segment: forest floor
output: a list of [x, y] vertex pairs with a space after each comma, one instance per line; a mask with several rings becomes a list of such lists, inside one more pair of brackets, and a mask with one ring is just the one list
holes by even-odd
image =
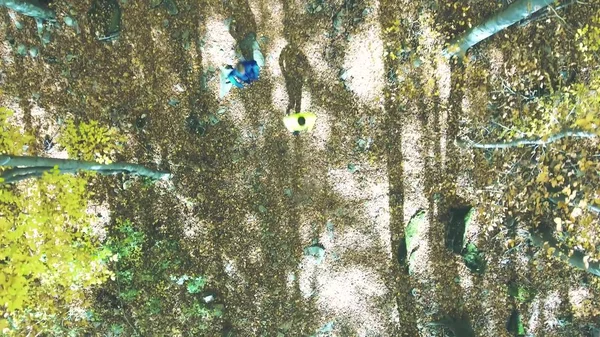
[[[254, 0], [245, 1], [177, 1], [179, 14], [170, 16], [163, 7], [151, 8], [148, 2], [123, 1], [122, 34], [116, 42], [98, 43], [83, 15], [80, 20], [81, 34], [63, 24], [37, 58], [9, 56], [5, 42], [3, 80], [23, 79], [9, 84], [19, 91], [25, 126], [40, 139], [55, 132], [57, 118], [73, 118], [77, 121], [97, 120], [117, 128], [129, 138], [117, 160], [142, 163], [172, 172], [174, 178], [145, 190], [139, 182], [125, 189], [116, 178], [99, 178], [93, 186], [99, 200], [106, 199], [112, 218], [127, 218], [161, 237], [175, 238], [186, 247], [193, 270], [207, 277], [225, 308], [223, 317], [207, 328], [206, 336], [216, 336], [226, 328], [242, 336], [303, 336], [318, 333], [334, 336], [450, 336], [450, 332], [427, 323], [450, 317], [470, 319], [477, 336], [504, 336], [512, 305], [504, 286], [514, 279], [529, 281], [540, 294], [522, 310], [527, 331], [537, 336], [586, 336], [587, 330], [578, 325], [563, 326], [562, 321], [578, 303], [594, 295], [578, 286], [584, 275], [554, 261], [539, 270], [532, 266], [532, 248], [507, 251], [500, 230], [489, 231], [479, 215], [491, 208], [476, 197], [486, 188], [491, 169], [481, 157], [453, 145], [465, 124], [487, 109], [487, 90], [463, 75], [470, 71], [439, 56], [446, 36], [464, 29], [451, 30], [449, 23], [460, 19], [443, 1], [426, 3], [393, 0], [345, 1]], [[219, 66], [236, 62], [236, 40], [229, 32], [227, 18], [242, 32], [255, 30], [266, 61], [260, 80], [243, 90], [233, 89], [223, 100], [219, 99]], [[450, 208], [474, 205], [476, 209], [471, 237], [486, 254], [488, 269], [482, 276], [474, 274], [444, 244]], [[407, 222], [421, 209], [428, 213], [421, 229], [416, 268], [410, 276], [398, 262], [398, 251]], [[318, 115], [314, 132], [295, 136], [286, 131], [281, 120], [289, 107]], [[25, 19], [26, 29], [14, 30], [6, 14], [0, 31], [27, 45], [39, 44], [33, 21]], [[503, 69], [503, 49], [492, 49], [492, 40], [481, 47], [493, 61], [472, 66]], [[484, 1], [469, 1], [475, 23], [498, 8]], [[326, 251], [321, 261], [303, 251], [317, 241]], [[77, 13], [84, 13], [90, 1], [69, 5]], [[389, 50], [409, 50], [416, 56], [389, 55]], [[59, 13], [68, 12], [68, 2], [55, 1]], [[548, 283], [549, 269], [556, 278], [569, 282]]]

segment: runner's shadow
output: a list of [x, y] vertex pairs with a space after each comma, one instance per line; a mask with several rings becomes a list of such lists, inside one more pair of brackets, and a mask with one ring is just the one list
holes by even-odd
[[280, 55], [279, 62], [284, 77], [289, 98], [288, 106], [286, 110], [286, 115], [293, 111], [294, 112], [300, 112], [301, 110], [302, 90], [305, 78], [310, 68], [308, 60], [302, 51], [295, 44], [288, 44], [282, 51]]

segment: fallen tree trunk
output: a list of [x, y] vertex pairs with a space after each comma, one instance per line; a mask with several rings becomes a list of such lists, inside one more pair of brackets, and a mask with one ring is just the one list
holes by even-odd
[[56, 167], [63, 173], [76, 173], [80, 171], [92, 171], [100, 174], [107, 175], [122, 173], [144, 176], [155, 180], [166, 179], [170, 178], [170, 173], [166, 172], [149, 169], [141, 165], [128, 163], [122, 163], [102, 164], [97, 162], [50, 158], [27, 156], [18, 156], [0, 155], [0, 166], [7, 166], [13, 168], [7, 170], [0, 176], [3, 180], [3, 183], [13, 183], [22, 180], [42, 176], [44, 172], [47, 172]]
[[[569, 204], [570, 206], [574, 206], [578, 204], [578, 200], [573, 201], [571, 202], [567, 201], [567, 197], [565, 196], [561, 196], [559, 197], [550, 197], [549, 199], [553, 204], [557, 204], [560, 202], [565, 202]], [[598, 214], [600, 214], [600, 206], [588, 204], [586, 208], [587, 208], [588, 211]]]
[[584, 138], [593, 138], [597, 136], [595, 133], [577, 130], [566, 130], [551, 136], [546, 139], [541, 138], [527, 139], [520, 139], [508, 142], [488, 143], [484, 143], [470, 142], [462, 140], [456, 140], [456, 145], [462, 148], [470, 148], [493, 149], [503, 149], [522, 146], [533, 145], [546, 145], [567, 137]]
[[4, 6], [21, 14], [33, 17], [39, 19], [44, 20], [48, 20], [53, 21], [56, 17], [54, 11], [50, 10], [46, 5], [37, 0], [0, 0], [0, 6]]
[[541, 233], [532, 233], [530, 236], [531, 242], [536, 246], [540, 248], [553, 248], [552, 255], [574, 267], [588, 272], [597, 276], [600, 276], [600, 262], [589, 262], [589, 257], [579, 251], [575, 250], [570, 254], [563, 251], [559, 246], [550, 233], [543, 232]]
[[517, 0], [502, 11], [494, 15], [481, 24], [468, 30], [462, 34], [450, 41], [449, 45], [442, 53], [448, 58], [457, 55], [464, 55], [468, 49], [483, 40], [516, 23], [526, 18], [545, 7], [553, 3], [555, 0]]

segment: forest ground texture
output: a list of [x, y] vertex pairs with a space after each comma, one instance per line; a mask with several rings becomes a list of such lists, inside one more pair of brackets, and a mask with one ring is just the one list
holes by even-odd
[[[17, 109], [24, 128], [36, 136], [38, 154], [43, 154], [43, 136], [57, 132], [56, 120], [95, 121], [117, 128], [128, 140], [114, 159], [145, 164], [172, 172], [173, 178], [148, 188], [138, 181], [125, 187], [118, 177], [98, 177], [92, 186], [99, 203], [110, 209], [110, 219], [129, 219], [153, 238], [169, 238], [183, 245], [191, 271], [204, 276], [224, 307], [223, 315], [207, 326], [206, 336], [215, 336], [227, 328], [243, 336], [296, 336], [320, 333], [335, 336], [445, 336], [450, 332], [426, 324], [448, 316], [469, 318], [477, 336], [508, 336], [505, 326], [514, 304], [507, 294], [506, 285], [517, 280], [537, 290], [534, 300], [519, 305], [527, 331], [536, 336], [591, 336], [588, 325], [597, 322], [600, 287], [589, 282], [591, 276], [545, 256], [525, 244], [509, 250], [503, 224], [507, 216], [491, 202], [503, 196], [487, 191], [503, 164], [488, 160], [483, 151], [459, 149], [454, 141], [485, 127], [494, 111], [489, 108], [494, 95], [496, 105], [511, 104], [506, 97], [536, 70], [557, 79], [562, 69], [553, 65], [574, 63], [577, 58], [558, 54], [557, 45], [574, 43], [565, 40], [580, 23], [589, 22], [599, 3], [575, 4], [555, 15], [504, 31], [477, 46], [462, 63], [440, 55], [447, 39], [477, 23], [508, 4], [488, 1], [299, 1], [295, 0], [205, 1], [176, 1], [180, 13], [171, 16], [164, 7], [152, 8], [149, 1], [122, 1], [122, 32], [117, 42], [97, 42], [94, 23], [84, 18], [91, 1], [54, 1], [57, 13], [74, 12], [82, 32], [61, 23], [37, 57], [15, 55], [7, 42], [0, 44], [2, 104]], [[229, 33], [228, 23], [242, 31], [255, 30], [266, 62], [259, 81], [220, 100], [218, 66], [235, 63], [236, 37]], [[474, 274], [444, 244], [450, 208], [470, 205], [476, 209], [469, 237], [485, 253], [488, 268], [482, 275]], [[421, 209], [428, 214], [420, 230], [415, 269], [410, 276], [398, 262], [398, 251], [407, 223]], [[281, 120], [290, 104], [318, 115], [314, 132], [294, 137], [285, 130]], [[33, 20], [20, 18], [26, 27], [17, 30], [5, 10], [1, 12], [0, 35], [27, 45], [40, 45]], [[303, 253], [316, 239], [326, 250], [322, 262]]]

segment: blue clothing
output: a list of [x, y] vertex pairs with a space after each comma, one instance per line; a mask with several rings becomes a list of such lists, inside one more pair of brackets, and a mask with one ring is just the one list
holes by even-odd
[[243, 83], [249, 84], [259, 79], [259, 67], [256, 61], [252, 60], [250, 61], [243, 61], [239, 63], [243, 66], [245, 72], [242, 74], [236, 69], [234, 69], [229, 73], [228, 78], [232, 84], [239, 88], [243, 88]]

